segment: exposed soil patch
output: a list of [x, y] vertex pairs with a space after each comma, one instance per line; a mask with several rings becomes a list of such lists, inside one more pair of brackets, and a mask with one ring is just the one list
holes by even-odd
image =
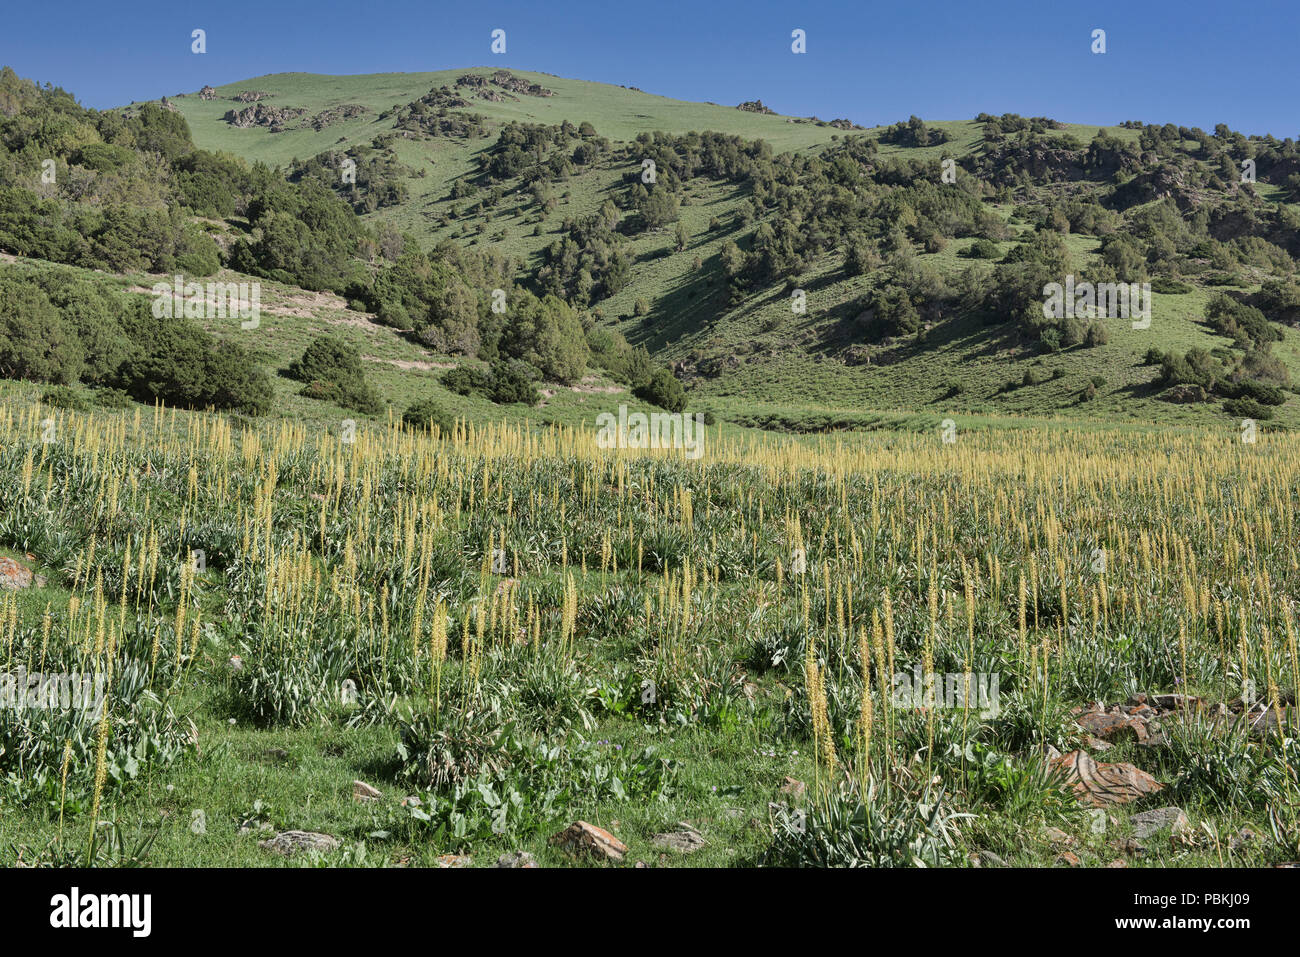
[[457, 363], [447, 362], [439, 362], [419, 360], [411, 360], [389, 359], [364, 354], [361, 359], [371, 362], [388, 364], [403, 370], [416, 370], [420, 371], [443, 370], [455, 368]]

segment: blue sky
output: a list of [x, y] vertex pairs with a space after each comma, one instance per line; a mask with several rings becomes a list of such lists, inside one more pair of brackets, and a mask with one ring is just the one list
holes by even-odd
[[[157, 2], [66, 2], [54, 6], [8, 0], [0, 25], [0, 60], [24, 76], [62, 86], [88, 106], [104, 108], [278, 72], [358, 73], [431, 70], [492, 64], [625, 85], [672, 97], [728, 104], [758, 98], [782, 113], [848, 118], [868, 126], [919, 115], [926, 119], [966, 119], [982, 111], [1044, 115], [1075, 122], [1112, 123], [1130, 119], [1211, 128], [1220, 121], [1246, 133], [1300, 136], [1300, 5], [1293, 0], [1216, 0], [1104, 0], [1080, 5], [1059, 0], [854, 2], [832, 3], [637, 0], [492, 2], [424, 0]], [[807, 31], [807, 54], [792, 54], [790, 35], [795, 27]], [[1090, 34], [1096, 27], [1107, 31], [1107, 53], [1092, 54]], [[490, 53], [490, 32], [507, 30], [507, 53]], [[192, 29], [207, 32], [207, 54], [190, 53]]]

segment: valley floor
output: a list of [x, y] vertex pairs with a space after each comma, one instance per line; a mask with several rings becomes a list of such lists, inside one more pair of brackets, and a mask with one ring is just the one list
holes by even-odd
[[[736, 432], [716, 439], [697, 462], [671, 451], [600, 450], [588, 427], [470, 424], [441, 439], [393, 425], [363, 425], [351, 439], [318, 424], [142, 409], [80, 413], [53, 410], [10, 388], [0, 419], [0, 547], [32, 582], [0, 593], [4, 672], [99, 674], [108, 684], [107, 710], [0, 709], [0, 859], [6, 864], [196, 865], [487, 866], [520, 851], [547, 867], [603, 861], [552, 838], [579, 819], [604, 828], [622, 865], [1205, 866], [1282, 863], [1300, 858], [1295, 741], [1298, 441], [1291, 436], [1062, 428], [896, 432], [788, 440]], [[291, 830], [323, 834], [321, 849], [284, 856], [263, 842]], [[967, 673], [983, 692], [970, 708], [948, 692]]]

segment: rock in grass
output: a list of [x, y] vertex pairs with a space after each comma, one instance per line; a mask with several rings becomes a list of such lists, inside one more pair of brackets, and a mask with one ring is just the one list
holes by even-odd
[[803, 781], [787, 776], [779, 788], [779, 792], [796, 798], [803, 796], [806, 791], [806, 785]]
[[706, 842], [698, 830], [682, 822], [676, 829], [655, 835], [652, 839], [652, 844], [656, 847], [681, 853], [691, 853], [703, 847]]
[[1157, 709], [1164, 711], [1182, 710], [1203, 707], [1204, 699], [1194, 696], [1179, 694], [1159, 694], [1152, 696], [1152, 702]]
[[499, 857], [495, 866], [499, 868], [538, 868], [536, 860], [530, 853], [517, 851], [504, 854]]
[[1134, 815], [1129, 819], [1134, 828], [1135, 836], [1139, 839], [1149, 838], [1167, 829], [1176, 837], [1189, 827], [1189, 821], [1184, 811], [1176, 807], [1167, 807], [1145, 811]]
[[575, 857], [587, 857], [621, 863], [629, 848], [606, 830], [583, 821], [577, 821], [558, 833], [549, 837], [548, 843], [561, 849]]
[[1294, 724], [1296, 720], [1296, 709], [1293, 707], [1289, 709], [1281, 705], [1271, 707], [1257, 706], [1247, 713], [1245, 717], [1251, 736], [1258, 738], [1264, 738], [1270, 735], [1279, 735]]
[[1136, 839], [1131, 837], [1111, 841], [1108, 846], [1121, 853], [1131, 856], [1141, 855], [1146, 852], [1146, 846]]
[[1051, 767], [1062, 770], [1080, 802], [1098, 807], [1131, 802], [1160, 790], [1164, 787], [1149, 774], [1128, 763], [1097, 763], [1085, 752], [1076, 750], [1049, 762]]
[[354, 780], [353, 785], [353, 794], [354, 800], [364, 803], [377, 801], [382, 798], [382, 792], [376, 788], [360, 780]]
[[1230, 851], [1237, 852], [1250, 847], [1256, 844], [1260, 841], [1260, 834], [1249, 827], [1243, 827], [1230, 840], [1229, 845]]
[[1051, 844], [1069, 847], [1075, 845], [1075, 838], [1057, 827], [1048, 827], [1044, 832], [1044, 836]]
[[1112, 743], [1124, 740], [1144, 740], [1147, 736], [1146, 721], [1140, 718], [1099, 712], [1088, 712], [1076, 718], [1076, 723], [1094, 736]]
[[324, 852], [336, 849], [340, 844], [339, 839], [323, 833], [294, 830], [278, 833], [272, 838], [259, 842], [259, 847], [287, 856], [291, 856], [303, 852]]
[[32, 571], [14, 560], [6, 557], [0, 557], [0, 587], [15, 590], [30, 587], [33, 581], [33, 575]]

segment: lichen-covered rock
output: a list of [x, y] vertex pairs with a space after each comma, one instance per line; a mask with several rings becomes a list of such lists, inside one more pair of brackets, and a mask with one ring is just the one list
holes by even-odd
[[269, 839], [259, 842], [259, 847], [287, 856], [305, 852], [324, 852], [336, 849], [340, 844], [339, 839], [323, 833], [292, 830], [279, 833]]
[[13, 559], [0, 557], [0, 588], [15, 590], [26, 588], [31, 586], [33, 582], [33, 572]]

